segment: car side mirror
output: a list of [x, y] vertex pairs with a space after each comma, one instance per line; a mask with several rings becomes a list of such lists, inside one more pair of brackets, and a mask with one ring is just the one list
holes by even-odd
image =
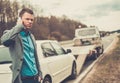
[[55, 52], [50, 49], [47, 48], [46, 50], [45, 48], [43, 53], [47, 58], [47, 56], [51, 56], [55, 55]]

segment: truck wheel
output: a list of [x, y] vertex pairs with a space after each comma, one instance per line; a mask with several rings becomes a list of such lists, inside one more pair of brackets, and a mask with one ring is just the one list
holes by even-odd
[[101, 54], [103, 54], [104, 50], [103, 46], [101, 49]]
[[103, 54], [104, 51], [103, 47], [99, 49], [98, 52], [99, 54]]

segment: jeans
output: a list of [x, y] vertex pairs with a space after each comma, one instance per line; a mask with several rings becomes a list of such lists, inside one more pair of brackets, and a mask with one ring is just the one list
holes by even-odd
[[37, 81], [39, 80], [31, 79], [22, 79], [22, 83], [41, 83]]

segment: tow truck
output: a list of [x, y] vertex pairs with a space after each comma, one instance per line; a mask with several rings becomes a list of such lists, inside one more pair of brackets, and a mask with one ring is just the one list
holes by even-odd
[[[88, 27], [84, 28], [80, 28], [75, 30], [75, 38], [73, 40], [74, 43], [73, 48], [71, 48], [73, 52], [73, 54], [74, 52], [76, 56], [77, 52], [79, 52], [79, 54], [86, 53], [87, 53], [87, 58], [93, 59], [97, 59], [99, 55], [103, 53], [104, 49], [102, 42], [102, 39], [100, 35], [99, 31], [97, 27]], [[80, 50], [76, 52], [76, 49], [78, 49]]]

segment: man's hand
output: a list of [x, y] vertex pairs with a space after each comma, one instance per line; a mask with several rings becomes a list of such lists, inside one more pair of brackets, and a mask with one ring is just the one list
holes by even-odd
[[19, 17], [18, 16], [17, 23], [18, 24], [22, 24], [22, 19]]
[[38, 77], [38, 82], [42, 83], [41, 82], [42, 79], [39, 75]]
[[19, 24], [24, 26], [24, 30], [25, 29], [27, 29], [24, 25], [24, 23], [21, 17], [18, 17], [17, 22], [18, 26]]

